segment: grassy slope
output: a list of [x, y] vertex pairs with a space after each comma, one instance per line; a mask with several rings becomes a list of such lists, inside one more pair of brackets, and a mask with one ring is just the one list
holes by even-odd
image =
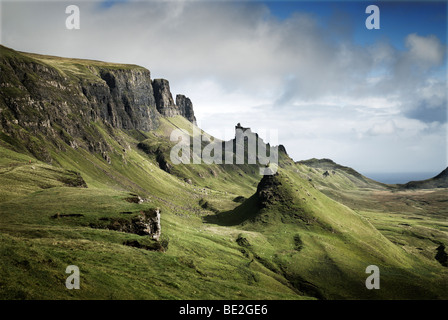
[[441, 172], [441, 173], [436, 176], [432, 178], [420, 181], [411, 181], [407, 183], [402, 185], [397, 185], [400, 187], [404, 189], [426, 189], [443, 188], [447, 188], [448, 186], [448, 167]]
[[[13, 190], [3, 197], [0, 212], [2, 241], [1, 254], [2, 277], [0, 294], [2, 298], [47, 298], [54, 299], [77, 298], [145, 298], [149, 299], [222, 298], [257, 298], [296, 299], [302, 297], [295, 293], [286, 281], [280, 281], [267, 269], [260, 266], [252, 268], [235, 241], [238, 231], [219, 228], [208, 230], [202, 222], [201, 216], [212, 213], [199, 206], [199, 200], [205, 198], [230, 208], [236, 204], [231, 199], [241, 194], [203, 188], [215, 178], [203, 178], [203, 185], [190, 185], [178, 178], [159, 169], [156, 162], [135, 147], [138, 141], [125, 134], [120, 134], [133, 146], [124, 153], [118, 144], [110, 166], [99, 156], [93, 155], [79, 149], [62, 152], [53, 151], [55, 162], [67, 169], [80, 171], [89, 188], [66, 187], [59, 183], [60, 175], [65, 173], [64, 169], [47, 170], [50, 166], [23, 155], [1, 147], [2, 168], [15, 168], [0, 176], [2, 184]], [[102, 218], [121, 217], [120, 212], [134, 212], [154, 206], [161, 207], [163, 239], [170, 239], [167, 253], [155, 252], [123, 246], [124, 240], [143, 239], [136, 235], [100, 229], [93, 229], [88, 226]], [[64, 285], [65, 267], [70, 264], [78, 265], [81, 269], [83, 289], [76, 292], [67, 290]], [[141, 205], [125, 202], [130, 190], [148, 200]], [[57, 213], [64, 214], [84, 214], [80, 217], [50, 218]], [[243, 195], [249, 195], [252, 191], [247, 190]], [[35, 176], [46, 177], [37, 180]], [[48, 179], [47, 185], [41, 185]]]
[[[325, 178], [322, 173], [330, 169], [319, 166], [310, 167], [299, 163], [297, 171], [303, 177], [311, 178], [314, 186], [333, 199], [348, 206], [367, 220], [390, 241], [411, 257], [416, 279], [427, 277], [433, 281], [440, 281], [440, 288], [448, 287], [448, 277], [446, 268], [441, 267], [435, 259], [436, 249], [439, 245], [448, 243], [448, 212], [446, 207], [447, 195], [446, 189], [410, 190], [401, 190], [393, 186], [382, 187], [379, 183], [364, 184], [357, 181], [359, 177], [350, 172], [338, 170]], [[425, 294], [420, 291], [416, 296]], [[441, 272], [437, 277], [434, 272]]]
[[[441, 298], [446, 271], [429, 258], [418, 260], [413, 254], [394, 245], [356, 213], [325, 196], [293, 170], [281, 170], [282, 181], [288, 195], [293, 197], [292, 208], [273, 206], [261, 212], [253, 212], [255, 203], [244, 203], [235, 210], [239, 215], [262, 218], [231, 223], [203, 223], [201, 216], [213, 214], [199, 207], [198, 200], [205, 199], [229, 216], [238, 203], [232, 201], [237, 194], [207, 189], [207, 195], [200, 186], [186, 184], [181, 180], [162, 171], [144, 155], [127, 151], [129, 156], [125, 175], [134, 178], [144, 173], [146, 179], [135, 179], [144, 185], [134, 190], [145, 190], [144, 181], [149, 181], [146, 187], [150, 192], [140, 193], [151, 200], [140, 205], [123, 201], [129, 194], [119, 171], [122, 163], [113, 161], [117, 167], [106, 177], [92, 169], [91, 162], [102, 168], [109, 167], [104, 161], [87, 154], [79, 159], [59, 153], [58, 162], [71, 158], [64, 165], [90, 174], [82, 174], [90, 188], [65, 187], [56, 185], [50, 188], [23, 189], [22, 194], [9, 197], [9, 201], [3, 201], [0, 211], [2, 222], [2, 294], [4, 298], [142, 298], [157, 299], [198, 298], [212, 299], [217, 298], [293, 299], [309, 296], [331, 298]], [[123, 241], [142, 237], [120, 232], [89, 228], [88, 224], [105, 217], [120, 216], [119, 212], [135, 211], [154, 206], [162, 207], [162, 236], [169, 241], [168, 252], [162, 253], [122, 246]], [[84, 287], [78, 293], [64, 288], [64, 269], [69, 263], [80, 266]], [[383, 291], [367, 291], [363, 285], [366, 275], [364, 271], [368, 264], [375, 264], [381, 267]], [[23, 168], [36, 167], [29, 174], [45, 169], [46, 165], [38, 163], [27, 164], [28, 157], [1, 149], [9, 155], [12, 163], [24, 161]], [[285, 218], [285, 212], [301, 209], [311, 220], [306, 222]], [[50, 219], [57, 212], [66, 214], [82, 213], [85, 217], [77, 218]], [[242, 235], [251, 243], [248, 247], [241, 246], [235, 241]], [[13, 179], [17, 190], [30, 184], [19, 179]], [[47, 178], [57, 184], [59, 169]], [[114, 184], [112, 176], [120, 177], [120, 184]], [[297, 235], [302, 244], [299, 251], [296, 244]], [[166, 190], [177, 197], [166, 195]], [[134, 165], [147, 162], [146, 166]], [[42, 287], [36, 291], [36, 283]]]
[[[172, 173], [182, 179], [189, 179], [196, 185], [226, 192], [230, 192], [237, 195], [250, 196], [261, 178], [258, 173], [258, 168], [253, 165], [246, 165], [220, 164], [201, 165], [193, 164], [186, 165], [173, 166]], [[166, 150], [165, 157], [169, 161], [171, 148], [177, 142], [168, 143], [172, 129], [181, 129], [189, 135], [193, 135], [193, 125], [187, 120], [179, 115], [175, 117], [161, 119], [159, 128], [155, 131], [147, 135], [151, 138], [143, 141], [146, 142], [164, 146]], [[211, 137], [205, 132], [196, 127], [196, 132], [200, 132], [207, 137]], [[204, 146], [208, 143], [203, 143]]]
[[[248, 235], [251, 251], [270, 263], [272, 269], [280, 271], [287, 279], [304, 279], [297, 282], [297, 287], [307, 293], [328, 298], [406, 298], [410, 299], [423, 298], [438, 298], [446, 296], [447, 271], [434, 260], [434, 256], [424, 256], [395, 245], [371, 225], [367, 218], [359, 215], [352, 210], [330, 199], [314, 188], [309, 181], [302, 180], [296, 172], [282, 170], [278, 180], [282, 183], [278, 190], [279, 198], [288, 199], [284, 204], [279, 203], [254, 213], [249, 213], [253, 206], [241, 205], [242, 210], [237, 209], [233, 212], [240, 216], [245, 214], [248, 219], [240, 222], [245, 230], [261, 232], [266, 238], [268, 244], [260, 242]], [[383, 291], [367, 291], [363, 285], [365, 268], [372, 263], [380, 267]], [[229, 222], [222, 217], [221, 224], [232, 224], [235, 220]], [[297, 248], [297, 239], [300, 239], [300, 249]]]
[[[373, 220], [372, 210], [353, 210], [329, 198], [319, 191], [317, 175], [310, 183], [307, 178], [308, 167], [296, 165], [289, 159], [283, 159], [280, 177], [283, 186], [277, 190], [284, 200], [261, 210], [254, 195], [260, 177], [247, 166], [178, 166], [172, 176], [160, 169], [154, 156], [146, 154], [136, 146], [141, 141], [169, 146], [165, 139], [174, 127], [191, 130], [190, 123], [181, 117], [162, 119], [159, 129], [151, 133], [115, 131], [114, 135], [130, 146], [126, 149], [112, 137], [101, 123], [91, 123], [113, 149], [110, 165], [99, 155], [68, 147], [64, 153], [42, 140], [54, 159], [53, 166], [38, 161], [25, 151], [16, 153], [4, 136], [0, 143], [0, 235], [2, 244], [0, 248], [0, 297], [8, 299], [87, 299], [91, 298], [110, 299], [279, 299], [340, 298], [446, 298], [447, 271], [431, 258], [432, 241], [423, 239], [417, 243], [412, 242], [408, 234], [401, 235], [389, 222], [390, 216], [380, 210]], [[162, 239], [169, 244], [166, 252], [149, 251], [122, 245], [125, 240], [150, 241], [137, 235], [89, 227], [105, 218], [123, 217], [120, 212], [136, 212], [158, 206], [162, 211]], [[82, 77], [89, 62], [29, 55], [57, 68], [64, 74]], [[376, 263], [381, 269], [382, 291], [365, 290], [365, 266]], [[81, 291], [70, 291], [65, 288], [65, 267], [72, 264], [79, 265], [81, 272]], [[418, 224], [430, 235], [437, 224], [440, 228], [436, 238], [446, 241], [446, 224], [425, 218], [426, 224]], [[360, 192], [349, 177], [336, 175], [331, 187], [342, 187]], [[125, 201], [131, 191], [146, 199], [141, 205]], [[80, 173], [89, 188], [74, 187], [77, 175], [71, 171]], [[83, 214], [78, 217], [51, 218], [56, 214]], [[358, 193], [357, 203], [375, 203]], [[238, 195], [249, 199], [241, 204], [234, 200]], [[423, 254], [414, 250], [414, 245], [424, 246]], [[190, 178], [193, 184], [186, 183], [183, 178]]]

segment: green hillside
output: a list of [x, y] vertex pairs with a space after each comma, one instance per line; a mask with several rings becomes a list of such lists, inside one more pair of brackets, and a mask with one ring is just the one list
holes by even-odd
[[405, 184], [401, 185], [398, 186], [402, 188], [403, 189], [426, 189], [443, 188], [447, 188], [448, 186], [448, 168], [444, 170], [439, 174], [432, 178], [421, 181], [411, 181]]
[[[18, 53], [0, 46], [0, 67], [11, 73], [0, 77], [0, 133], [0, 299], [354, 299], [447, 299], [448, 269], [441, 263], [448, 238], [447, 213], [436, 204], [446, 202], [446, 192], [418, 194], [401, 193], [335, 165], [327, 168], [313, 167], [311, 162], [295, 164], [280, 147], [278, 174], [261, 177], [255, 164], [172, 164], [169, 151], [176, 143], [168, 139], [175, 128], [192, 135], [193, 124], [180, 115], [169, 117], [158, 114], [151, 100], [138, 108], [155, 118], [143, 123], [123, 101], [140, 101], [144, 98], [117, 86], [128, 77], [141, 79], [128, 84], [138, 91], [149, 83], [149, 71], [140, 67]], [[161, 213], [161, 236], [158, 240], [140, 232], [141, 220], [156, 211]], [[365, 288], [366, 268], [375, 264], [381, 269], [381, 290], [369, 290]], [[68, 290], [65, 286], [67, 265], [78, 265], [81, 276], [81, 290]], [[415, 205], [411, 211], [403, 210], [401, 197], [417, 202], [431, 199], [431, 210]], [[114, 77], [116, 86], [109, 86], [101, 76], [104, 70]], [[89, 89], [103, 87], [97, 96], [89, 96]], [[80, 82], [89, 82], [83, 93]], [[327, 176], [322, 175], [328, 170], [335, 170]], [[89, 107], [97, 113], [89, 116]]]

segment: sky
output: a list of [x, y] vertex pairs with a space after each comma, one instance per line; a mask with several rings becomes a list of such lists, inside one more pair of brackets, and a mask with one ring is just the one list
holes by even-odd
[[[278, 142], [284, 145], [289, 155], [296, 161], [312, 158], [328, 158], [364, 173], [440, 172], [447, 167], [447, 2], [321, 1], [174, 1], [19, 1], [0, 0], [1, 12], [0, 43], [16, 50], [62, 56], [141, 65], [149, 69], [153, 78], [164, 78], [169, 80], [173, 95], [184, 94], [192, 100], [198, 125], [207, 132], [222, 139], [230, 139], [236, 122], [260, 132], [278, 131]], [[67, 30], [65, 8], [71, 4], [79, 5], [80, 13], [80, 30]], [[376, 4], [380, 11], [380, 29], [367, 29], [365, 23], [370, 14], [365, 12], [369, 4]]]

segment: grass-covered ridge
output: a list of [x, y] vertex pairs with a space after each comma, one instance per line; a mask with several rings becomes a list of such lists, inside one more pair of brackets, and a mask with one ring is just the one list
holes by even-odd
[[[5, 299], [447, 299], [448, 271], [435, 257], [448, 240], [446, 189], [407, 191], [390, 188], [359, 176], [351, 169], [327, 161], [295, 162], [282, 151], [277, 175], [261, 177], [256, 165], [214, 164], [172, 164], [168, 154], [175, 143], [168, 139], [173, 129], [180, 129], [193, 134], [192, 124], [182, 117], [159, 118], [155, 129], [149, 131], [114, 127], [100, 118], [82, 122], [82, 112], [66, 114], [67, 122], [48, 124], [38, 108], [24, 108], [25, 115], [10, 108], [9, 99], [19, 102], [38, 84], [31, 70], [29, 82], [23, 77], [15, 76], [1, 90], [0, 108], [7, 127], [0, 135], [0, 298]], [[144, 72], [140, 67], [18, 53], [0, 46], [3, 63], [8, 59], [49, 69], [48, 75], [71, 83], [103, 81], [95, 74], [99, 69], [129, 69]], [[143, 213], [160, 209], [162, 234], [159, 241], [132, 232], [131, 228], [119, 228]], [[65, 267], [77, 264], [81, 273], [81, 290], [65, 289]], [[381, 290], [366, 290], [366, 266], [374, 264], [381, 269]], [[71, 95], [47, 78], [49, 95]], [[32, 128], [23, 125], [23, 117], [43, 119]], [[6, 72], [14, 72], [13, 68], [4, 64]]]

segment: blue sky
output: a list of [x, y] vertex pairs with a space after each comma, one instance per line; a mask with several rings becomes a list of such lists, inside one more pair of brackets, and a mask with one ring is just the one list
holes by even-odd
[[[411, 33], [417, 33], [424, 36], [434, 34], [446, 44], [447, 8], [447, 2], [433, 2], [429, 1], [423, 2], [418, 1], [403, 2], [395, 1], [391, 2], [379, 1], [266, 1], [265, 3], [268, 7], [274, 16], [281, 20], [288, 18], [295, 12], [306, 12], [314, 14], [321, 25], [327, 28], [331, 28], [331, 21], [336, 21], [341, 27], [345, 27], [349, 26], [353, 29], [352, 40], [361, 45], [365, 45], [372, 44], [381, 39], [386, 39], [392, 43], [399, 49], [404, 50], [404, 40], [407, 35]], [[369, 30], [364, 27], [365, 20], [369, 15], [365, 13], [365, 8], [371, 4], [377, 5], [380, 10], [381, 22], [381, 26], [380, 30]]]
[[100, 6], [105, 9], [111, 8], [113, 6], [121, 3], [125, 3], [129, 1], [125, 0], [105, 0], [100, 2]]

